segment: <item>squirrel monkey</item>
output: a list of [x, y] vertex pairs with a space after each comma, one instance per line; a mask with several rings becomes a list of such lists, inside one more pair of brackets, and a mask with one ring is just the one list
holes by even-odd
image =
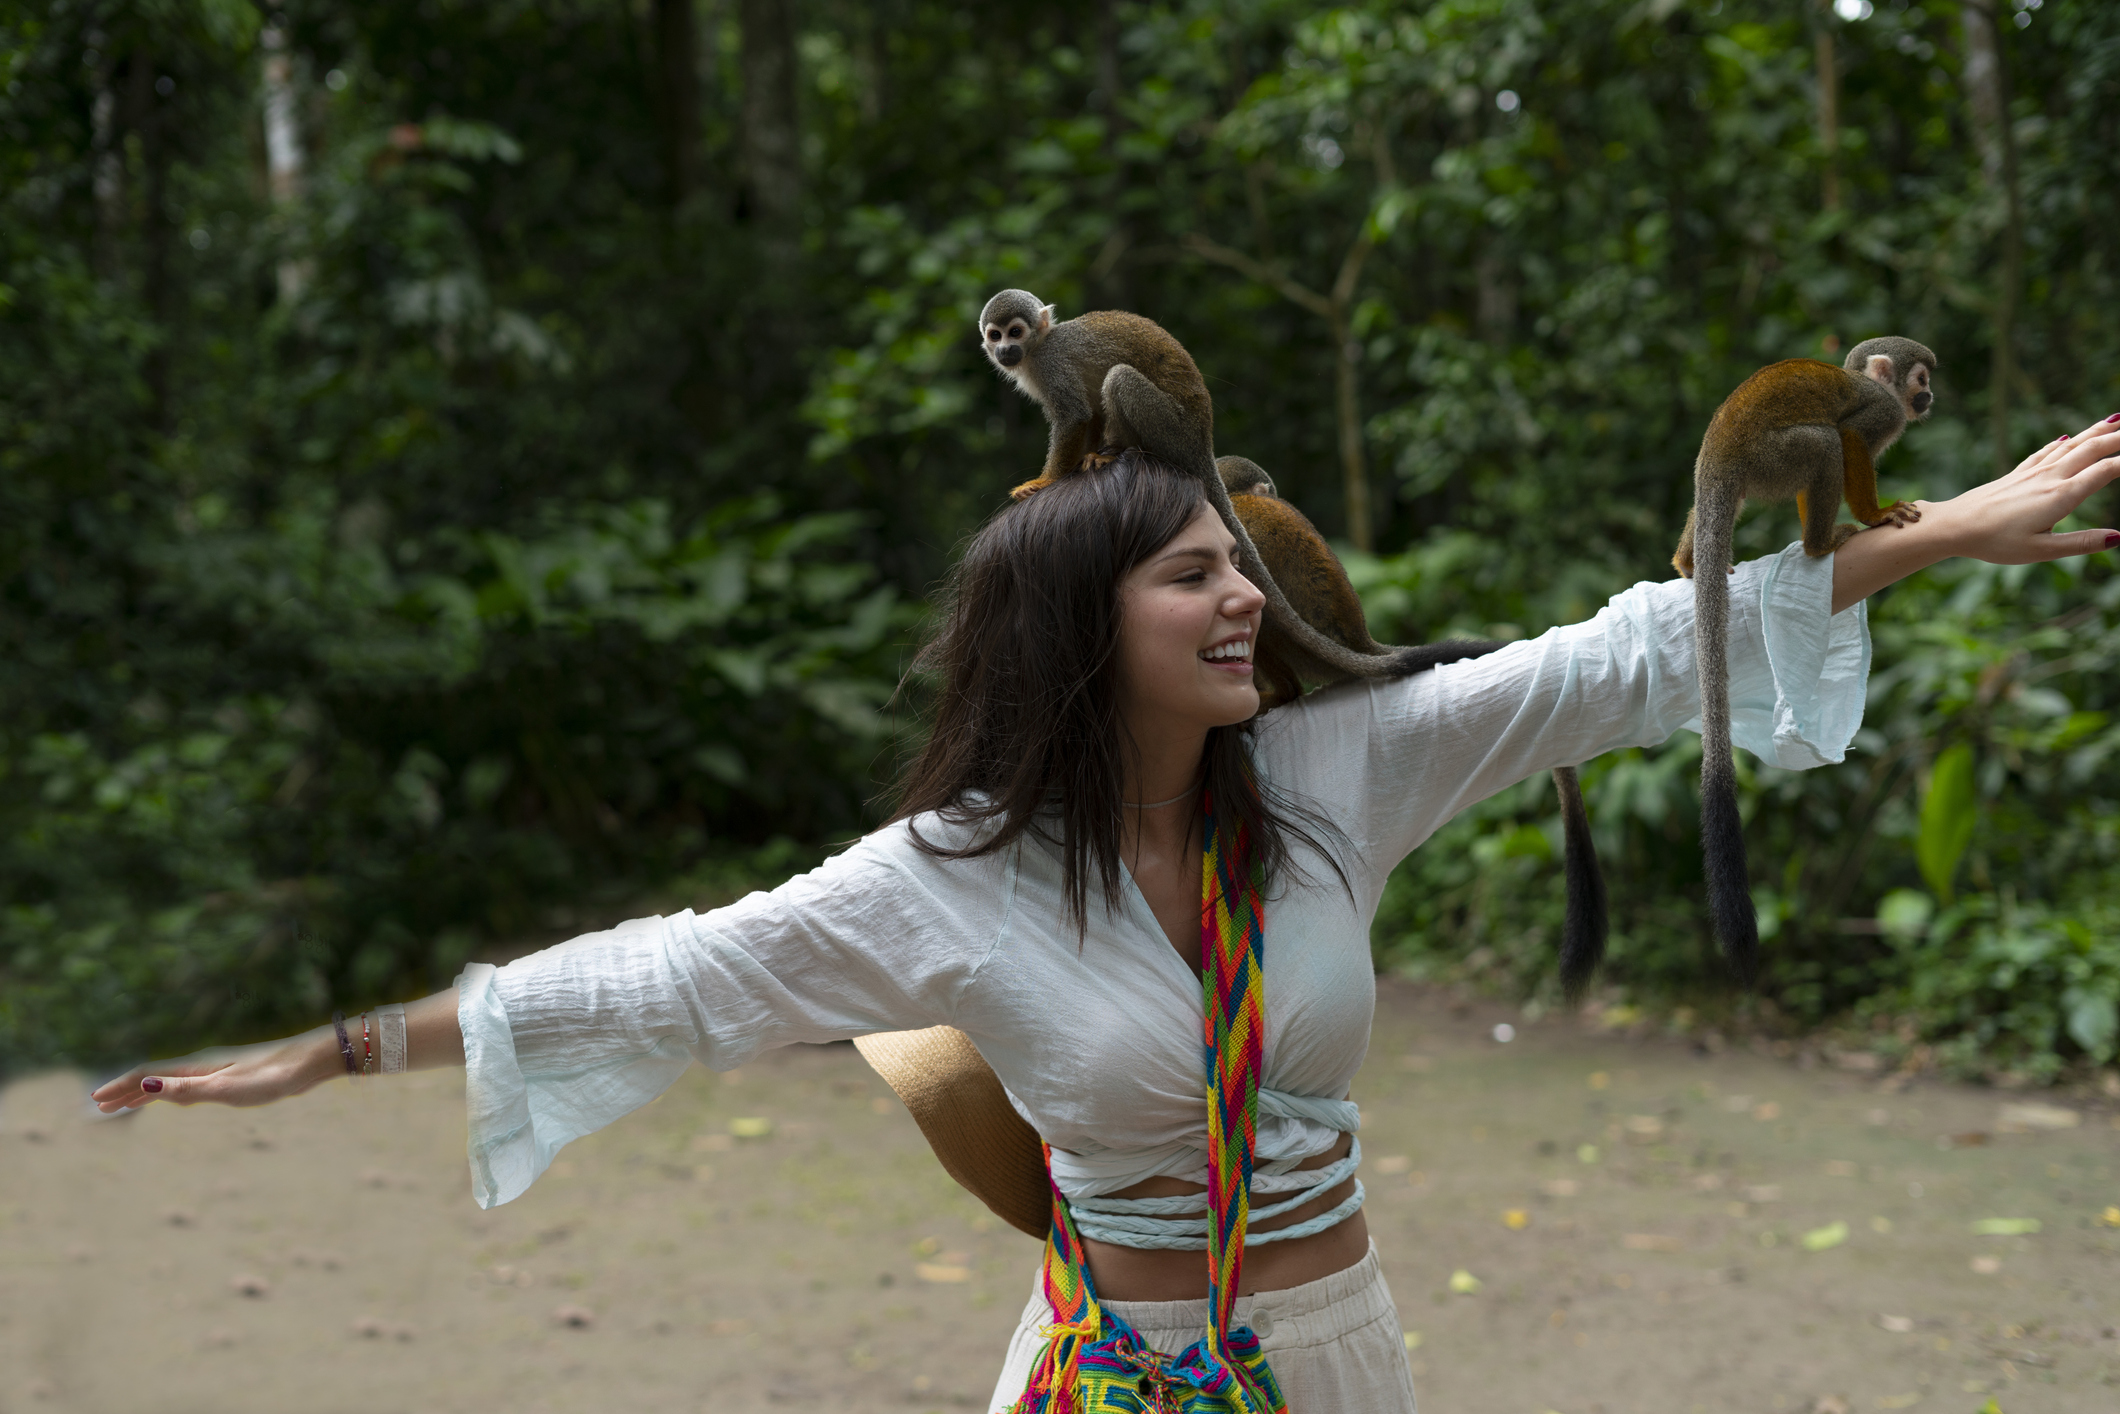
[[1292, 648], [1339, 677], [1386, 678], [1404, 675], [1392, 655], [1422, 650], [1385, 650], [1374, 654], [1332, 639], [1295, 611], [1236, 513], [1214, 463], [1212, 399], [1193, 359], [1176, 338], [1150, 319], [1120, 311], [1097, 311], [1055, 323], [1052, 308], [1027, 291], [1010, 289], [992, 296], [979, 317], [982, 347], [993, 366], [1045, 409], [1050, 425], [1049, 447], [1040, 476], [1013, 489], [1018, 500], [1076, 470], [1086, 456], [1107, 448], [1135, 447], [1199, 479], [1207, 498], [1237, 542], [1239, 568], [1267, 597], [1265, 624], [1277, 631]]
[[[1267, 472], [1245, 457], [1223, 456], [1214, 463], [1236, 513], [1297, 616], [1335, 641], [1389, 666], [1387, 677], [1409, 676], [1446, 663], [1483, 656], [1505, 646], [1493, 640], [1455, 639], [1399, 649], [1377, 643], [1370, 635], [1361, 602], [1335, 552], [1300, 511], [1279, 496]], [[1552, 772], [1562, 806], [1566, 893], [1560, 964], [1564, 991], [1571, 1000], [1579, 998], [1603, 957], [1608, 927], [1606, 894], [1575, 767], [1560, 767]], [[1322, 687], [1348, 677], [1306, 653], [1268, 618], [1263, 624], [1252, 656], [1263, 712], [1301, 696], [1305, 678]]]
[[[1921, 516], [1912, 504], [1878, 505], [1875, 462], [1912, 421], [1926, 418], [1934, 404], [1931, 382], [1939, 360], [1929, 348], [1903, 337], [1883, 337], [1860, 342], [1839, 367], [1808, 358], [1777, 362], [1754, 373], [1725, 400], [1710, 422], [1695, 464], [1696, 496], [1672, 564], [1694, 581], [1702, 743], [1702, 839], [1710, 913], [1727, 962], [1746, 986], [1757, 973], [1758, 936], [1737, 802], [1728, 692], [1728, 586], [1735, 523], [1746, 498], [1794, 498], [1803, 524], [1803, 548], [1813, 558], [1830, 554], [1866, 526], [1910, 524]], [[1843, 497], [1863, 526], [1835, 524]]]

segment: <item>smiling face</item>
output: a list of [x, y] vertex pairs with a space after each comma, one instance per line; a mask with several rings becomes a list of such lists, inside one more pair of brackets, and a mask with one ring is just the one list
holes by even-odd
[[1185, 528], [1128, 573], [1122, 584], [1119, 647], [1120, 707], [1137, 739], [1160, 738], [1244, 722], [1257, 713], [1259, 702], [1251, 658], [1263, 614], [1264, 595], [1236, 569], [1234, 538], [1205, 501]]

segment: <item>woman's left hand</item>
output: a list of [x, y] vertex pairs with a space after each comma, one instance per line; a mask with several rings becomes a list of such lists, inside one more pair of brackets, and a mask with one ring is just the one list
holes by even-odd
[[2057, 438], [2004, 475], [1942, 503], [1914, 502], [1921, 519], [1906, 524], [1884, 523], [1852, 537], [1835, 552], [1832, 609], [1836, 614], [1883, 588], [1947, 557], [1964, 556], [1998, 564], [2025, 564], [2120, 548], [2120, 530], [2096, 529], [2055, 533], [2052, 528], [2094, 493], [2120, 477], [2120, 413], [2078, 433]]
[[2073, 435], [2062, 436], [2025, 459], [2013, 471], [1924, 512], [1941, 516], [1957, 546], [1950, 552], [1998, 564], [2035, 563], [2120, 547], [2120, 533], [2108, 528], [2054, 533], [2053, 527], [2076, 510], [2083, 500], [2120, 477], [2120, 413]]

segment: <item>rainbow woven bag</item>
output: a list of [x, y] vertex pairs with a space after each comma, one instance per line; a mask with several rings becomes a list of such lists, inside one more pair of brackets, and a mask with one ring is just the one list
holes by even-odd
[[1207, 819], [1202, 902], [1203, 988], [1209, 1144], [1209, 1326], [1202, 1338], [1174, 1357], [1155, 1350], [1126, 1322], [1100, 1305], [1081, 1253], [1081, 1241], [1064, 1196], [1052, 1185], [1052, 1220], [1044, 1256], [1043, 1289], [1055, 1319], [1040, 1332], [1047, 1340], [1024, 1392], [1008, 1414], [1100, 1414], [1109, 1410], [1142, 1414], [1286, 1414], [1285, 1402], [1254, 1332], [1229, 1326], [1240, 1278], [1247, 1226], [1264, 1040], [1262, 870], [1251, 858], [1244, 830], [1237, 826], [1233, 843], [1217, 836], [1210, 800], [1202, 800]]

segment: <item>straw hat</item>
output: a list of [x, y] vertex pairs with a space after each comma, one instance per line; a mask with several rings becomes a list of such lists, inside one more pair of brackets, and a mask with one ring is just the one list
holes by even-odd
[[1010, 1225], [1043, 1242], [1051, 1222], [1051, 1189], [1038, 1134], [1010, 1104], [1000, 1080], [963, 1031], [940, 1026], [923, 1030], [874, 1034], [854, 1040], [858, 1051], [907, 1106], [941, 1164], [951, 1177]]

